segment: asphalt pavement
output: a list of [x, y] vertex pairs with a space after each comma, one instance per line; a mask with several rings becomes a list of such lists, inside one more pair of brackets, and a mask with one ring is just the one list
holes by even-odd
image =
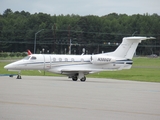
[[74, 81], [65, 77], [29, 76], [22, 76], [22, 79], [16, 79], [16, 77], [11, 78], [6, 76], [0, 76], [0, 120], [160, 120], [160, 83], [139, 82], [122, 80], [105, 79], [95, 78], [87, 78], [86, 82]]

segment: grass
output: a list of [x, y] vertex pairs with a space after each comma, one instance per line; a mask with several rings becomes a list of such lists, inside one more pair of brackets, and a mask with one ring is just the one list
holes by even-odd
[[[21, 73], [21, 75], [25, 75], [36, 76], [45, 76], [43, 75], [48, 76], [63, 76], [61, 75], [48, 72], [44, 71], [46, 72], [42, 71], [34, 70], [22, 70]], [[15, 74], [19, 73], [16, 71], [8, 71], [4, 69], [4, 66], [10, 63], [11, 62], [0, 62], [0, 74]]]
[[[110, 78], [114, 79], [131, 80], [137, 81], [154, 82], [160, 82], [160, 58], [151, 58], [141, 57], [137, 57], [133, 59], [133, 63], [134, 63], [131, 69], [130, 70], [112, 71], [106, 71], [98, 73], [92, 74], [87, 75], [87, 77], [102, 78]], [[36, 70], [32, 70], [34, 71], [22, 71], [21, 74], [23, 75], [40, 76], [45, 76], [43, 75], [50, 76], [60, 76], [59, 74], [55, 74], [47, 72], [46, 71], [44, 75], [44, 71], [39, 72]], [[8, 71], [3, 68], [5, 65], [9, 63], [10, 62], [6, 62], [2, 61], [4, 62], [0, 62], [0, 74], [17, 74], [17, 72]]]
[[135, 58], [133, 59], [133, 63], [134, 63], [131, 69], [127, 70], [115, 71], [107, 71], [94, 74], [90, 75], [88, 75], [89, 77], [106, 78], [120, 79], [127, 80], [141, 81], [152, 82], [160, 82], [160, 58], [144, 58], [146, 57], [142, 58], [142, 57], [140, 58]]
[[25, 57], [0, 57], [0, 60], [18, 60], [23, 58]]
[[104, 78], [120, 79], [125, 80], [143, 81], [150, 82], [160, 82], [160, 68], [159, 70], [155, 69], [141, 68], [132, 68], [129, 70], [113, 71], [109, 71], [97, 73], [98, 74], [89, 75], [89, 77]]

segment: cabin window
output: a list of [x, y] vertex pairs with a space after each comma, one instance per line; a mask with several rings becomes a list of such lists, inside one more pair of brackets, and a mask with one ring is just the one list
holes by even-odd
[[74, 58], [71, 58], [71, 61], [74, 62]]
[[66, 59], [65, 57], [65, 61], [68, 61], [67, 57]]
[[53, 58], [53, 62], [57, 61], [56, 60], [56, 58]]
[[59, 58], [59, 61], [62, 61], [62, 58]]
[[84, 62], [84, 60], [85, 59], [81, 58], [81, 62]]
[[32, 55], [31, 60], [36, 60], [36, 58], [37, 57], [33, 56]]

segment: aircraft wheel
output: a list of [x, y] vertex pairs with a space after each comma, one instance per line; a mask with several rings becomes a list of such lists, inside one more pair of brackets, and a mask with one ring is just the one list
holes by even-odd
[[73, 82], [74, 81], [77, 81], [78, 79], [77, 75], [76, 77], [72, 77]]
[[79, 80], [81, 80], [81, 82], [85, 82], [86, 81], [86, 77], [85, 76]]
[[17, 79], [22, 79], [20, 74], [19, 76], [18, 74]]

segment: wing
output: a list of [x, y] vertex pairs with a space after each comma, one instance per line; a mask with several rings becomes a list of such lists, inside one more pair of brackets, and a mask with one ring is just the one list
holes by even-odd
[[67, 73], [65, 74], [72, 74], [82, 72], [85, 74], [95, 73], [98, 72], [103, 71], [100, 69], [95, 69], [97, 70], [89, 69], [61, 69], [61, 73], [63, 74]]

